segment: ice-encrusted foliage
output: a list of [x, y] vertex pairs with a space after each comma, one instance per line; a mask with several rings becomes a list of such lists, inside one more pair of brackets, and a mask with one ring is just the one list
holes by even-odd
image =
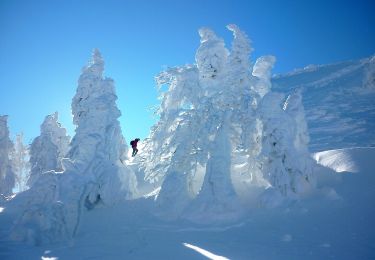
[[310, 140], [307, 123], [305, 116], [305, 110], [302, 101], [302, 90], [298, 88], [294, 93], [289, 95], [285, 103], [283, 108], [285, 111], [294, 121], [292, 125], [295, 128], [293, 145], [293, 149], [295, 149], [295, 153], [299, 158], [295, 167], [299, 169], [302, 174], [304, 180], [308, 181], [308, 185], [303, 181], [298, 192], [304, 193], [303, 186], [308, 189], [310, 188], [309, 185], [314, 187], [316, 183], [316, 179], [313, 173], [313, 166], [314, 162], [310, 155], [308, 147]]
[[133, 172], [121, 162], [126, 158], [127, 149], [121, 131], [118, 119], [120, 113], [115, 102], [117, 98], [114, 87], [113, 80], [108, 78], [103, 78], [104, 62], [99, 51], [94, 49], [92, 60], [83, 70], [78, 82], [78, 88], [72, 102], [73, 121], [77, 126], [75, 135], [71, 143], [67, 157], [62, 160], [63, 172], [50, 171], [43, 174], [36, 180], [32, 188], [22, 194], [19, 199], [23, 202], [24, 212], [17, 221], [12, 233], [12, 238], [18, 240], [26, 240], [35, 244], [41, 244], [69, 239], [75, 235], [79, 227], [83, 212], [91, 210], [99, 205], [112, 205], [117, 202], [134, 196], [136, 192], [136, 180]]
[[219, 125], [214, 138], [215, 138], [210, 146], [209, 155], [206, 166], [206, 172], [204, 178], [203, 184], [197, 196], [184, 212], [185, 217], [193, 221], [197, 221], [201, 223], [212, 223], [215, 221], [227, 220], [229, 215], [231, 219], [232, 217], [237, 215], [241, 209], [237, 195], [232, 184], [230, 172], [231, 162], [231, 153], [232, 149], [230, 140], [229, 127], [230, 129], [229, 120], [231, 112], [229, 111], [222, 114], [223, 122]]
[[30, 177], [28, 181], [28, 186], [32, 186], [41, 175], [46, 172], [51, 170], [58, 171], [63, 171], [61, 162], [62, 158], [64, 158], [68, 151], [70, 141], [70, 137], [66, 134], [66, 129], [62, 127], [58, 120], [58, 113], [56, 112], [50, 115], [46, 116], [40, 128], [40, 135], [34, 139], [30, 147], [30, 162], [31, 168]]
[[201, 43], [196, 53], [195, 59], [198, 70], [199, 78], [201, 87], [207, 97], [213, 94], [217, 93], [219, 87], [216, 83], [223, 78], [226, 67], [227, 60], [229, 53], [225, 46], [224, 40], [218, 37], [211, 29], [207, 28], [202, 28], [198, 31], [201, 38]]
[[73, 121], [77, 126], [75, 135], [71, 143], [71, 147], [68, 153], [67, 157], [71, 159], [69, 163], [66, 159], [63, 166], [69, 171], [75, 171], [88, 177], [93, 183], [93, 187], [88, 196], [88, 203], [95, 203], [99, 197], [101, 201], [110, 204], [124, 197], [130, 198], [134, 195], [136, 187], [135, 178], [133, 172], [122, 163], [126, 158], [127, 148], [125, 141], [122, 135], [118, 118], [121, 114], [116, 104], [117, 97], [115, 93], [114, 83], [112, 79], [108, 78], [103, 78], [104, 62], [99, 51], [94, 49], [92, 60], [88, 66], [84, 67], [81, 75], [79, 79], [77, 91], [72, 102], [72, 107]]
[[[159, 110], [160, 120], [153, 129], [149, 138], [145, 143], [145, 150], [137, 160], [145, 174], [145, 179], [157, 183], [161, 182], [161, 188], [156, 200], [158, 208], [157, 213], [167, 218], [187, 218], [194, 221], [205, 222], [215, 219], [220, 219], [219, 215], [231, 218], [238, 217], [242, 211], [239, 197], [243, 197], [242, 192], [254, 186], [263, 188], [272, 186], [286, 196], [297, 194], [302, 190], [300, 178], [310, 179], [311, 174], [299, 164], [289, 161], [294, 156], [308, 157], [307, 147], [308, 135], [300, 95], [291, 96], [285, 110], [283, 108], [284, 97], [271, 92], [271, 70], [275, 61], [274, 56], [264, 56], [257, 59], [253, 67], [249, 59], [252, 49], [250, 39], [235, 25], [228, 25], [228, 29], [233, 32], [234, 37], [230, 51], [225, 48], [224, 41], [208, 28], [202, 28], [199, 32], [201, 39], [201, 44], [196, 53], [196, 65], [190, 65], [169, 69], [161, 73], [157, 78], [158, 85], [168, 85], [168, 90], [161, 95], [162, 102]], [[272, 156], [281, 161], [279, 164], [266, 163]], [[293, 172], [286, 179], [283, 173], [289, 169]], [[282, 162], [284, 153], [289, 157], [287, 163]], [[309, 160], [301, 158], [307, 168]], [[276, 104], [268, 101], [274, 96]], [[277, 141], [276, 151], [272, 144]], [[231, 214], [224, 214], [230, 210]]]
[[237, 89], [241, 94], [245, 91], [251, 90], [245, 87], [250, 85], [250, 72], [251, 66], [250, 59], [250, 55], [253, 50], [251, 46], [251, 42], [247, 35], [243, 32], [234, 24], [227, 25], [228, 30], [232, 31], [233, 35], [233, 40], [230, 53], [228, 59], [227, 74], [227, 78], [230, 87], [237, 87], [241, 86], [241, 89]]
[[12, 194], [12, 190], [15, 185], [15, 174], [12, 167], [12, 163], [10, 159], [10, 154], [14, 151], [14, 146], [12, 142], [9, 137], [8, 121], [8, 116], [4, 115], [0, 117], [0, 193], [6, 196]]
[[11, 154], [13, 167], [16, 177], [16, 182], [15, 189], [13, 189], [17, 192], [21, 192], [27, 189], [28, 187], [27, 183], [30, 175], [29, 151], [29, 146], [24, 144], [23, 141], [23, 134], [21, 133], [16, 136], [13, 153]]
[[300, 95], [298, 92], [290, 96], [285, 104], [285, 95], [277, 92], [270, 92], [265, 95], [260, 104], [259, 111], [263, 126], [262, 150], [259, 159], [264, 178], [269, 181], [270, 185], [277, 191], [283, 195], [293, 198], [310, 190], [314, 183], [312, 172], [312, 162], [307, 149], [308, 135]]
[[259, 58], [258, 58], [255, 64], [254, 65], [252, 75], [256, 78], [256, 82], [254, 88], [255, 91], [262, 97], [270, 91], [272, 86], [271, 81], [271, 71], [273, 67], [276, 60], [274, 56], [263, 56]]

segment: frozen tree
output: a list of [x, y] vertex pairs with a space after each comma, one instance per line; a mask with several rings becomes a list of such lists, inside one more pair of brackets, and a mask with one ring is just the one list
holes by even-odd
[[[231, 100], [230, 106], [233, 110], [231, 122], [232, 127], [230, 136], [233, 147], [232, 152], [232, 163], [231, 171], [234, 179], [245, 178], [255, 181], [256, 177], [259, 173], [256, 168], [254, 158], [259, 154], [261, 147], [260, 137], [261, 135], [261, 125], [256, 116], [256, 109], [260, 96], [255, 90], [255, 85], [257, 78], [252, 75], [252, 65], [250, 60], [250, 56], [253, 49], [249, 38], [238, 26], [231, 24], [226, 27], [233, 32], [233, 37], [232, 46], [228, 60], [226, 78], [226, 84], [230, 90], [226, 95], [226, 99]], [[240, 165], [246, 165], [246, 167], [240, 167]]]
[[231, 153], [232, 149], [230, 139], [229, 128], [230, 111], [224, 113], [222, 121], [218, 128], [209, 150], [209, 158], [207, 162], [203, 185], [199, 193], [195, 199], [185, 212], [186, 217], [191, 220], [203, 223], [211, 223], [214, 219], [219, 220], [228, 219], [228, 215], [232, 218], [240, 212], [241, 208], [237, 196], [233, 186], [230, 173], [231, 169]]
[[222, 86], [216, 84], [221, 81], [223, 76], [225, 75], [226, 64], [229, 53], [225, 46], [223, 39], [219, 38], [211, 29], [207, 28], [202, 28], [199, 30], [200, 40], [201, 44], [196, 53], [195, 59], [197, 67], [199, 71], [199, 76], [200, 84], [203, 89], [204, 95], [209, 96], [213, 94], [218, 92]]
[[12, 168], [12, 163], [10, 159], [10, 155], [13, 151], [14, 147], [12, 142], [9, 137], [9, 131], [7, 123], [8, 116], [4, 115], [5, 116], [0, 116], [0, 193], [6, 196], [12, 194], [12, 191], [15, 185], [15, 180], [16, 176]]
[[[191, 110], [198, 107], [200, 88], [198, 81], [198, 70], [193, 66], [189, 66], [170, 69], [159, 74], [155, 79], [160, 90], [163, 85], [168, 85], [170, 89], [166, 92], [159, 95], [162, 100], [160, 107], [157, 112], [160, 118], [159, 122], [154, 126], [151, 132], [150, 138], [145, 141], [145, 147], [139, 156], [141, 163], [141, 167], [145, 173], [145, 179], [156, 182], [163, 178], [170, 165], [170, 160], [179, 142], [187, 139], [185, 129], [181, 135], [177, 133], [183, 129], [181, 122], [186, 120], [191, 117]], [[192, 133], [195, 131], [191, 129], [188, 133]]]
[[26, 240], [35, 244], [40, 244], [70, 239], [75, 235], [80, 225], [82, 213], [91, 210], [99, 205], [112, 205], [117, 202], [129, 198], [133, 198], [136, 194], [136, 180], [133, 172], [121, 162], [126, 158], [127, 148], [121, 131], [118, 119], [120, 112], [116, 105], [116, 97], [113, 79], [103, 78], [104, 62], [99, 51], [94, 50], [91, 62], [83, 68], [82, 73], [79, 79], [77, 91], [72, 102], [73, 121], [77, 126], [75, 135], [71, 143], [67, 158], [62, 160], [63, 173], [50, 171], [43, 174], [36, 180], [31, 189], [25, 192], [24, 196], [27, 197], [25, 209], [21, 217], [17, 220], [11, 236], [16, 240]]
[[[72, 104], [73, 121], [77, 126], [75, 135], [71, 143], [71, 148], [67, 156], [72, 163], [65, 163], [65, 167], [78, 172], [88, 177], [92, 180], [93, 184], [87, 196], [87, 202], [93, 204], [97, 203], [99, 197], [102, 202], [110, 204], [125, 197], [130, 198], [134, 196], [136, 191], [136, 180], [133, 172], [122, 163], [126, 159], [127, 153], [127, 148], [126, 143], [122, 135], [120, 125], [118, 119], [121, 114], [116, 104], [117, 97], [115, 93], [114, 81], [109, 78], [103, 78], [104, 62], [99, 51], [96, 48], [93, 53], [91, 64], [85, 67], [79, 79], [77, 91], [73, 99]], [[72, 169], [70, 165], [74, 166]]]
[[[161, 212], [171, 218], [182, 217], [198, 220], [196, 216], [202, 216], [203, 211], [210, 211], [212, 217], [229, 209], [233, 213], [232, 217], [241, 211], [236, 192], [243, 191], [251, 186], [265, 188], [271, 186], [285, 196], [298, 194], [312, 183], [307, 149], [308, 135], [302, 104], [298, 95], [290, 96], [284, 110], [284, 95], [271, 92], [271, 70], [275, 61], [274, 56], [264, 56], [259, 58], [252, 67], [250, 56], [252, 49], [250, 39], [235, 24], [226, 27], [234, 33], [231, 51], [226, 50], [223, 40], [207, 27], [200, 30], [201, 44], [196, 53], [196, 65], [173, 68], [161, 73], [157, 78], [158, 85], [169, 85], [168, 90], [161, 96], [162, 100], [159, 112], [160, 120], [153, 129], [150, 137], [146, 142], [147, 152], [139, 159], [147, 180], [163, 181], [156, 202]], [[301, 159], [299, 164], [292, 160], [298, 155]]]
[[34, 139], [30, 147], [30, 162], [31, 168], [30, 177], [28, 181], [28, 186], [32, 186], [40, 176], [42, 174], [48, 171], [54, 170], [55, 171], [63, 171], [61, 162], [62, 158], [64, 158], [68, 151], [70, 141], [70, 137], [66, 134], [66, 129], [62, 127], [58, 120], [58, 114], [56, 111], [55, 113], [47, 116], [46, 117], [40, 128], [40, 135]]
[[255, 91], [262, 97], [270, 91], [271, 87], [271, 71], [273, 67], [276, 60], [274, 56], [263, 56], [259, 58], [258, 58], [253, 68], [253, 72], [252, 73], [255, 78], [256, 78], [256, 82], [254, 87], [254, 91]]
[[297, 168], [301, 170], [305, 180], [309, 181], [309, 185], [315, 186], [316, 181], [313, 172], [314, 162], [310, 155], [308, 148], [309, 143], [310, 139], [309, 135], [307, 122], [305, 116], [305, 112], [302, 100], [302, 90], [298, 88], [293, 94], [289, 95], [285, 103], [283, 108], [286, 112], [293, 120], [295, 129], [293, 145], [295, 150], [299, 157]]
[[[302, 130], [305, 123], [301, 118], [303, 118], [302, 109], [297, 113], [298, 101], [298, 97], [291, 97], [288, 104], [290, 108], [290, 114], [283, 109], [285, 97], [283, 93], [269, 92], [262, 100], [260, 105], [259, 112], [263, 125], [263, 131], [262, 150], [260, 156], [260, 163], [264, 178], [269, 182], [272, 187], [282, 195], [291, 198], [296, 198], [303, 193], [313, 185], [312, 178], [311, 168], [308, 164], [309, 156], [305, 149], [306, 134]], [[297, 122], [292, 116], [297, 116], [301, 121]]]
[[163, 100], [159, 111], [161, 119], [153, 131], [151, 136], [152, 144], [149, 151], [151, 151], [147, 165], [151, 164], [152, 168], [146, 167], [151, 174], [146, 175], [147, 178], [156, 179], [166, 176], [161, 190], [157, 198], [157, 203], [160, 208], [163, 215], [172, 218], [176, 217], [190, 201], [194, 195], [194, 184], [193, 178], [194, 170], [198, 164], [204, 162], [204, 143], [200, 141], [200, 122], [204, 121], [206, 114], [197, 112], [200, 106], [199, 102], [201, 93], [198, 78], [198, 70], [190, 65], [183, 68], [178, 68], [164, 72], [157, 78], [158, 84], [169, 84], [169, 91], [163, 96]]
[[240, 96], [244, 94], [248, 95], [253, 93], [249, 93], [250, 89], [249, 85], [251, 80], [250, 73], [251, 66], [250, 59], [250, 55], [253, 50], [250, 40], [246, 34], [242, 31], [235, 24], [231, 24], [227, 26], [228, 30], [232, 31], [234, 39], [233, 40], [231, 50], [228, 58], [227, 73], [227, 79], [229, 87], [234, 87], [234, 90], [241, 94]]
[[24, 145], [23, 142], [23, 134], [21, 133], [16, 136], [15, 144], [14, 146], [14, 150], [11, 156], [12, 157], [12, 161], [13, 167], [16, 177], [16, 184], [15, 189], [17, 192], [21, 192], [27, 189], [27, 182], [29, 178], [30, 173], [29, 154], [29, 150], [28, 146]]
[[[229, 122], [232, 112], [226, 120], [223, 111], [238, 109], [240, 105], [240, 95], [233, 93], [241, 87], [229, 85], [228, 68], [228, 51], [225, 47], [223, 40], [219, 38], [209, 29], [204, 28], [199, 31], [201, 38], [201, 46], [197, 49], [196, 60], [197, 64], [195, 68], [190, 66], [162, 73], [163, 77], [169, 85], [169, 89], [163, 97], [161, 108], [161, 119], [157, 126], [156, 130], [151, 137], [158, 135], [158, 139], [166, 142], [165, 148], [169, 153], [169, 167], [163, 172], [166, 176], [157, 199], [157, 203], [163, 212], [171, 218], [178, 217], [187, 209], [192, 209], [189, 205], [193, 199], [193, 205], [202, 205], [206, 203], [205, 199], [222, 201], [225, 196], [218, 193], [211, 194], [213, 198], [206, 194], [208, 188], [204, 188], [204, 195], [200, 195], [202, 191], [201, 186], [208, 187], [206, 182], [214, 182], [213, 186], [235, 193], [231, 183], [230, 168], [231, 146], [224, 146], [226, 138], [230, 142], [232, 128]], [[210, 158], [222, 149], [226, 150], [229, 170], [216, 173], [223, 176], [205, 179], [204, 176], [218, 176], [212, 172], [215, 166], [211, 166], [221, 160]], [[222, 129], [222, 124], [226, 130], [220, 131], [221, 135], [226, 135], [216, 139], [218, 128]], [[199, 211], [202, 207], [192, 207], [197, 210], [187, 210], [191, 213]], [[160, 153], [156, 157], [166, 159]], [[163, 106], [167, 103], [175, 105]], [[241, 56], [239, 50], [236, 55]]]

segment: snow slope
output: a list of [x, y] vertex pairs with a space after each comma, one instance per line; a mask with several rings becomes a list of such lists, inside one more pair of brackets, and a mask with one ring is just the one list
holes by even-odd
[[373, 227], [373, 219], [375, 219], [375, 172], [375, 148], [352, 148], [317, 153], [313, 155], [321, 165], [319, 168], [318, 191], [309, 199], [280, 208], [255, 210], [246, 218], [236, 224], [224, 226], [202, 226], [179, 222], [163, 222], [155, 218], [150, 214], [152, 199], [141, 199], [124, 203], [111, 208], [102, 207], [86, 213], [84, 222], [71, 244], [58, 244], [36, 247], [2, 240], [12, 219], [6, 208], [0, 213], [1, 232], [0, 259], [303, 259], [375, 259], [375, 233]]
[[332, 149], [354, 147], [358, 146], [363, 147], [375, 147], [375, 114], [375, 83], [373, 78], [375, 73], [375, 56], [360, 60], [350, 61], [327, 65], [317, 66], [312, 65], [300, 70], [297, 70], [289, 74], [274, 76], [272, 82], [273, 89], [277, 91], [292, 92], [294, 89], [303, 88], [303, 101], [311, 139], [310, 146], [310, 151], [320, 151]]

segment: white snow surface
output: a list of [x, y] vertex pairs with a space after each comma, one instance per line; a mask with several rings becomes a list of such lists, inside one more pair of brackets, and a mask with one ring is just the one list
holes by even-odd
[[349, 61], [326, 65], [317, 66], [313, 66], [284, 75], [279, 75], [272, 78], [272, 88], [277, 91], [288, 93], [293, 92], [297, 89], [302, 90], [303, 101], [310, 137], [310, 150], [315, 152], [340, 148], [363, 147], [375, 147], [375, 107], [374, 103], [375, 97], [375, 55], [365, 59]]
[[[182, 221], [166, 222], [152, 216], [151, 212], [153, 199], [140, 199], [125, 202], [110, 208], [102, 207], [84, 213], [83, 221], [75, 238], [68, 243], [44, 245], [37, 247], [18, 242], [7, 240], [5, 235], [9, 230], [14, 217], [20, 209], [9, 203], [2, 204], [3, 210], [0, 214], [0, 236], [0, 259], [39, 259], [43, 258], [71, 259], [201, 259], [204, 251], [207, 258], [215, 259], [215, 256], [230, 259], [357, 259], [371, 259], [375, 256], [373, 224], [375, 209], [373, 199], [375, 195], [375, 161], [375, 148], [352, 148], [314, 154], [314, 157], [319, 156], [321, 162], [334, 157], [341, 158], [345, 154], [347, 161], [341, 161], [342, 165], [350, 164], [356, 166], [357, 172], [337, 172], [322, 166], [318, 167], [318, 188], [312, 197], [306, 200], [272, 209], [259, 209], [250, 211], [248, 216], [235, 224], [217, 225], [196, 225]], [[196, 249], [201, 248], [201, 253], [188, 248], [186, 244], [194, 245]]]

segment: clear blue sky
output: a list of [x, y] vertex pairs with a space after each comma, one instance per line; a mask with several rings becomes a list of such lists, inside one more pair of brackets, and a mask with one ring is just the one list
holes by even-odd
[[70, 104], [76, 88], [81, 69], [89, 60], [92, 48], [100, 48], [106, 63], [105, 75], [115, 80], [118, 98], [117, 104], [122, 112], [120, 120], [123, 132], [127, 140], [137, 137], [145, 138], [155, 121], [150, 108], [158, 104], [154, 80], [154, 76], [168, 66], [176, 66], [194, 62], [195, 51], [199, 45], [198, 29], [203, 26], [208, 26], [224, 39], [230, 48], [231, 34], [225, 27], [228, 23], [235, 23], [250, 36], [255, 50], [253, 57], [270, 54], [277, 56], [277, 63], [273, 73], [282, 73], [311, 64], [322, 64], [366, 57], [375, 54], [375, 2], [361, 0], [349, 1], [341, 0], [311, 1], [265, 0], [261, 1], [217, 0], [132, 0], [114, 1], [110, 0], [96, 1], [60, 0], [38, 1], [0, 0], [0, 114], [8, 114], [11, 134], [24, 132], [28, 143], [39, 134], [39, 127], [46, 115], [58, 111], [60, 115], [60, 120], [72, 136], [75, 129], [71, 122]]

